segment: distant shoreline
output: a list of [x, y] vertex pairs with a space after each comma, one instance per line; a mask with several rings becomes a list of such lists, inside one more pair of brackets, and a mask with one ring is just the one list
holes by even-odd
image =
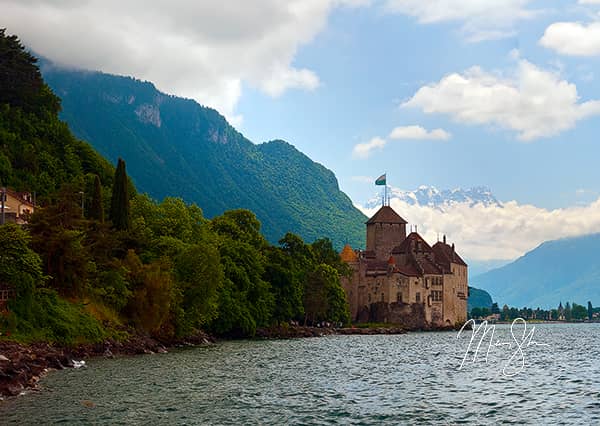
[[[596, 324], [600, 323], [600, 320], [573, 320], [569, 321], [561, 320], [562, 321], [556, 320], [544, 320], [530, 319], [526, 319], [527, 323], [540, 324], [592, 324], [596, 323]], [[508, 321], [487, 320], [489, 324], [508, 324], [508, 325], [512, 324], [513, 320]], [[476, 322], [478, 324], [486, 320], [482, 319], [477, 319]]]

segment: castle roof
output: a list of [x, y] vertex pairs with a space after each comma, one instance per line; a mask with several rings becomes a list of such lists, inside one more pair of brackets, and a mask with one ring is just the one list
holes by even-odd
[[392, 254], [405, 254], [413, 251], [413, 247], [419, 247], [419, 243], [420, 245], [421, 251], [429, 252], [433, 251], [430, 245], [416, 232], [411, 232], [405, 239], [401, 244], [393, 248]]
[[387, 275], [389, 268], [387, 261], [378, 260], [372, 259], [365, 259], [366, 266], [366, 270], [367, 274], [372, 275]]
[[357, 262], [358, 260], [358, 256], [349, 244], [346, 244], [340, 253], [341, 260], [347, 263]]
[[439, 274], [443, 273], [443, 267], [435, 262], [433, 249], [429, 245], [417, 232], [411, 232], [403, 242], [392, 250], [392, 254], [396, 255], [401, 254], [406, 255], [406, 264], [398, 266], [407, 269], [406, 274], [411, 275]]
[[467, 266], [463, 259], [459, 256], [454, 247], [449, 245], [442, 242], [437, 242], [433, 247], [433, 249], [437, 262], [441, 264], [450, 271], [450, 263], [454, 263], [462, 265]]
[[400, 216], [389, 206], [383, 206], [365, 223], [368, 224], [382, 223], [393, 224], [406, 224], [409, 223]]

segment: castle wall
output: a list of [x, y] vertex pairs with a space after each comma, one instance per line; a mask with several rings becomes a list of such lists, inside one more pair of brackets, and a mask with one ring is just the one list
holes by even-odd
[[406, 225], [397, 223], [393, 224], [385, 223], [374, 223], [367, 225], [367, 251], [374, 251], [378, 259], [385, 259], [389, 258], [393, 248], [402, 243], [406, 237]]
[[462, 324], [466, 321], [467, 317], [468, 278], [468, 271], [466, 266], [454, 263], [451, 263], [451, 274], [444, 274], [444, 325], [451, 325]]
[[423, 304], [389, 303], [378, 302], [371, 305], [368, 310], [368, 322], [387, 323], [400, 324], [409, 329], [425, 329], [429, 327], [428, 322], [425, 317], [425, 309]]

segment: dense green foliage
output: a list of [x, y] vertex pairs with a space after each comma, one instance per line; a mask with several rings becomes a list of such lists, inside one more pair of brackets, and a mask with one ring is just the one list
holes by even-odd
[[157, 91], [151, 83], [106, 74], [61, 69], [54, 65], [42, 67], [46, 79], [63, 101], [62, 116], [78, 136], [88, 141], [112, 162], [121, 157], [126, 160], [129, 174], [140, 190], [157, 199], [175, 195], [203, 207], [206, 217], [214, 217], [232, 209], [244, 208], [253, 211], [262, 224], [262, 230], [268, 241], [274, 243], [288, 231], [298, 234], [306, 241], [313, 241], [321, 237], [328, 237], [339, 251], [346, 241], [356, 248], [364, 247], [364, 215], [355, 208], [349, 198], [340, 190], [334, 174], [323, 166], [314, 162], [286, 142], [276, 141], [255, 145], [229, 125], [220, 114], [193, 101], [165, 95]]
[[499, 321], [511, 321], [518, 318], [529, 320], [558, 321], [575, 321], [592, 320], [595, 312], [600, 312], [600, 310], [595, 311], [590, 302], [588, 302], [588, 307], [575, 303], [571, 304], [568, 302], [563, 306], [561, 302], [556, 309], [549, 309], [547, 310], [538, 308], [534, 309], [526, 307], [522, 308], [509, 307], [506, 305], [500, 310], [495, 302], [491, 309], [476, 307], [469, 311], [471, 318], [479, 319], [487, 317], [492, 314], [498, 314]]
[[25, 52], [16, 38], [5, 36], [4, 30], [0, 30], [0, 184], [19, 190], [34, 192], [42, 199], [46, 196], [56, 192], [64, 183], [77, 181], [82, 191], [88, 176], [98, 175], [105, 184], [112, 182], [112, 166], [87, 144], [74, 138], [67, 125], [59, 120], [57, 114], [60, 107], [60, 101], [50, 90], [42, 79], [33, 57]]
[[103, 194], [100, 178], [96, 174], [94, 177], [94, 184], [91, 205], [89, 209], [88, 217], [91, 219], [96, 220], [100, 222], [104, 222]]
[[130, 212], [128, 188], [128, 183], [125, 162], [119, 157], [114, 179], [109, 216], [113, 227], [120, 230], [128, 230], [130, 227]]
[[[348, 308], [339, 279], [347, 270], [328, 239], [317, 239], [312, 245], [293, 234], [286, 234], [277, 247], [269, 244], [261, 232], [261, 224], [253, 213], [244, 209], [231, 210], [207, 220], [199, 206], [187, 204], [182, 199], [166, 197], [160, 204], [130, 188], [123, 161], [119, 161], [113, 180], [110, 166], [84, 143], [73, 138], [66, 126], [59, 121], [51, 97], [26, 93], [33, 101], [0, 104], [3, 122], [17, 134], [35, 133], [36, 152], [47, 153], [50, 162], [58, 161], [47, 187], [37, 181], [35, 173], [20, 162], [21, 154], [14, 150], [25, 142], [18, 138], [4, 139], [3, 150], [17, 153], [7, 157], [10, 171], [8, 182], [26, 189], [34, 188], [46, 197], [31, 216], [25, 229], [12, 224], [0, 227], [0, 281], [16, 290], [17, 295], [9, 304], [9, 312], [0, 316], [0, 334], [9, 333], [22, 340], [43, 339], [69, 344], [137, 332], [167, 338], [186, 336], [201, 328], [223, 335], [252, 336], [257, 328], [290, 321], [347, 323], [349, 319]], [[7, 44], [23, 55], [25, 64], [35, 68], [35, 61], [22, 48], [16, 39]], [[62, 158], [60, 150], [71, 145], [83, 148]], [[62, 131], [51, 135], [35, 129], [56, 126]], [[42, 117], [26, 111], [26, 107], [45, 112]], [[110, 222], [103, 221], [105, 211], [110, 212]], [[37, 90], [48, 90], [42, 81]], [[2, 36], [1, 47], [6, 45], [6, 37]], [[111, 199], [110, 207], [103, 201]]]

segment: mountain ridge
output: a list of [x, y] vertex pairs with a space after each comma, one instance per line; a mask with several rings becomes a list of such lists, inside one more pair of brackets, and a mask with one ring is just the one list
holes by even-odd
[[575, 302], [579, 304], [585, 304], [589, 301], [600, 304], [600, 268], [595, 255], [600, 249], [600, 233], [596, 233], [577, 237], [564, 238], [545, 242], [509, 264], [472, 278], [470, 284], [488, 291], [499, 304], [520, 307], [526, 306], [534, 308], [554, 308], [561, 302]]
[[[439, 190], [436, 186], [421, 185], [417, 189], [410, 191], [388, 186], [388, 195], [391, 201], [395, 199], [405, 202], [410, 205], [417, 205], [434, 207], [440, 209], [446, 206], [456, 203], [467, 203], [471, 206], [481, 203], [487, 206], [495, 205], [502, 208], [502, 203], [498, 201], [489, 188], [482, 186], [477, 186], [465, 189], [461, 188]], [[379, 194], [367, 201], [365, 208], [373, 208], [377, 206], [381, 203], [381, 195]]]
[[306, 242], [328, 236], [339, 249], [346, 241], [357, 247], [364, 247], [364, 215], [354, 207], [349, 197], [341, 191], [336, 176], [323, 165], [315, 162], [287, 142], [276, 140], [255, 144], [234, 128], [216, 110], [200, 105], [195, 101], [162, 93], [150, 82], [92, 71], [68, 70], [43, 62], [42, 71], [47, 82], [62, 100], [63, 108], [61, 115], [77, 136], [89, 141], [101, 154], [113, 161], [120, 156], [126, 160], [130, 176], [140, 190], [159, 200], [167, 196], [179, 196], [200, 206], [208, 218], [235, 208], [246, 208], [255, 212], [263, 226], [263, 231], [268, 240], [275, 242], [289, 231], [299, 234]]

